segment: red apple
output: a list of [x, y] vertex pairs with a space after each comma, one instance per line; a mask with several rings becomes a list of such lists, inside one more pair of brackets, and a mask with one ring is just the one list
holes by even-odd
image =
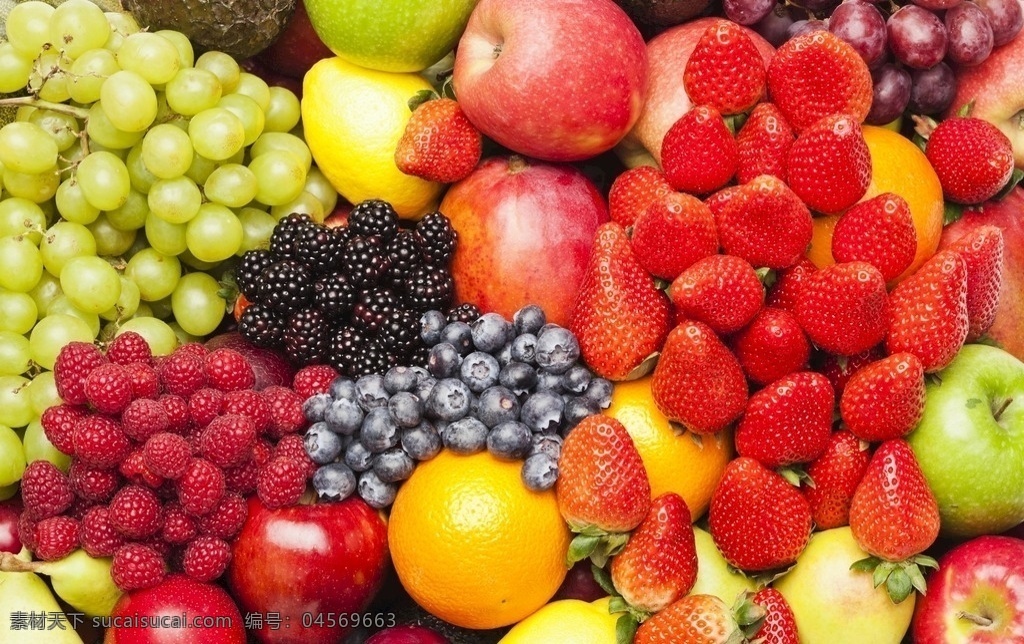
[[205, 344], [208, 349], [212, 351], [218, 348], [228, 348], [237, 351], [245, 356], [249, 361], [255, 373], [255, 382], [253, 389], [260, 390], [268, 386], [276, 385], [289, 387], [292, 383], [296, 369], [277, 352], [252, 345], [243, 338], [236, 332], [228, 332], [210, 338]]
[[243, 70], [259, 77], [270, 86], [278, 86], [289, 90], [301, 99], [302, 93], [302, 84], [301, 80], [287, 75], [281, 74], [269, 68], [257, 57], [251, 57], [240, 61], [240, 65]]
[[23, 546], [19, 534], [19, 518], [22, 511], [22, 504], [18, 495], [8, 500], [0, 502], [0, 552], [9, 552], [17, 554], [21, 551]]
[[647, 60], [643, 38], [626, 13], [611, 0], [481, 0], [474, 10], [456, 50], [453, 81], [459, 102], [469, 120], [488, 136], [513, 151], [544, 160], [569, 161], [592, 157], [613, 147], [629, 131], [640, 114], [647, 75]]
[[301, 0], [296, 3], [295, 9], [288, 23], [272, 44], [257, 55], [257, 59], [269, 70], [296, 79], [301, 79], [311, 66], [321, 59], [333, 56], [333, 52], [321, 41], [312, 26], [305, 8], [305, 2]]
[[433, 630], [419, 625], [402, 625], [389, 628], [379, 632], [368, 639], [365, 644], [448, 644], [448, 639]]
[[[192, 644], [246, 644], [246, 634], [242, 616], [238, 608], [224, 589], [217, 585], [198, 582], [184, 575], [178, 574], [169, 576], [155, 587], [126, 594], [116, 604], [110, 618], [110, 625], [105, 631], [104, 644], [178, 644], [185, 642]], [[156, 626], [144, 621], [160, 620]]]
[[605, 200], [593, 183], [574, 166], [530, 161], [518, 156], [486, 158], [468, 177], [450, 187], [439, 208], [449, 218], [458, 235], [458, 242], [452, 264], [457, 301], [474, 303], [486, 312], [495, 311], [509, 318], [522, 306], [532, 303], [540, 305], [545, 311], [549, 322], [566, 326], [587, 266], [597, 227], [609, 219]]
[[333, 644], [342, 640], [355, 625], [350, 616], [366, 609], [382, 585], [389, 562], [386, 525], [380, 514], [355, 496], [339, 503], [316, 503], [269, 509], [255, 495], [249, 499], [247, 519], [233, 545], [233, 557], [227, 573], [227, 581], [233, 595], [244, 611], [279, 614], [281, 620], [279, 629], [266, 622], [254, 632], [259, 641], [268, 644]]
[[985, 535], [966, 541], [947, 552], [939, 561], [939, 568], [927, 579], [928, 593], [918, 598], [911, 629], [915, 644], [1019, 643], [1024, 637], [1024, 596], [1020, 588], [1024, 575], [1024, 541], [1010, 537]]

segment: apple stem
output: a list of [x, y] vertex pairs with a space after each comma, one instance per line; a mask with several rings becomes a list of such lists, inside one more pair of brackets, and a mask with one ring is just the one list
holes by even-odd
[[1013, 401], [1013, 398], [1009, 398], [1004, 401], [1000, 405], [993, 414], [996, 421], [998, 421], [1003, 413], [1007, 408]]
[[508, 172], [511, 174], [516, 174], [526, 169], [529, 165], [525, 158], [519, 155], [511, 155], [508, 160]]
[[992, 625], [993, 621], [991, 618], [965, 611], [959, 611], [956, 616], [960, 619], [964, 619], [972, 623], [982, 627], [987, 627]]

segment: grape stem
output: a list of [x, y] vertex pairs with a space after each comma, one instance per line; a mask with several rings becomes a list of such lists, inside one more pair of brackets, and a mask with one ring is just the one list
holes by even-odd
[[0, 99], [0, 107], [5, 106], [31, 106], [41, 109], [45, 109], [60, 113], [66, 114], [82, 120], [87, 120], [89, 114], [88, 110], [62, 103], [58, 103], [47, 101], [31, 96], [20, 96]]

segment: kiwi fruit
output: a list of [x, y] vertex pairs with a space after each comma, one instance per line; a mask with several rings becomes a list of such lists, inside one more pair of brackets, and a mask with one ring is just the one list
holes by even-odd
[[659, 30], [682, 23], [701, 14], [710, 6], [712, 0], [615, 0], [618, 5], [623, 8], [638, 26], [647, 30]]

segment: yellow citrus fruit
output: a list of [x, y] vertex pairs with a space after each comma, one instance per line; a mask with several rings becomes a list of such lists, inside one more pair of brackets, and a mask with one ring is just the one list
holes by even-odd
[[384, 199], [392, 204], [401, 217], [416, 218], [436, 206], [443, 185], [400, 172], [395, 162], [395, 150], [411, 115], [408, 101], [420, 91], [433, 89], [428, 81], [416, 74], [383, 72], [357, 66], [333, 56], [316, 63], [304, 76], [301, 109], [305, 139], [318, 166], [339, 193], [352, 204], [371, 198]]
[[412, 476], [401, 486], [391, 510], [389, 522], [389, 545], [396, 571], [404, 588], [419, 605], [439, 618], [464, 628], [487, 629], [510, 625], [530, 615], [550, 600], [567, 574], [565, 562], [571, 535], [560, 514], [553, 489], [539, 494], [528, 490], [521, 481], [521, 462], [501, 461], [485, 451], [468, 457], [446, 451], [418, 466]]
[[602, 598], [590, 603], [574, 599], [557, 601], [547, 604], [512, 628], [497, 644], [535, 644], [546, 643], [569, 644], [616, 644], [616, 623], [622, 613], [610, 614], [608, 610], [609, 598]]
[[727, 430], [714, 436], [703, 436], [698, 443], [692, 434], [670, 423], [669, 419], [658, 410], [651, 393], [650, 381], [652, 377], [648, 376], [640, 379], [616, 383], [610, 407], [603, 413], [620, 421], [630, 434], [647, 470], [653, 499], [667, 492], [675, 492], [685, 500], [694, 520], [702, 516], [707, 508], [714, 490], [728, 462], [734, 455], [731, 435]]
[[[937, 175], [924, 154], [913, 142], [900, 134], [884, 127], [863, 126], [863, 133], [870, 152], [872, 164], [872, 180], [862, 201], [886, 192], [892, 192], [904, 198], [909, 206], [917, 234], [917, 251], [911, 266], [893, 282], [898, 281], [909, 275], [937, 251], [942, 229], [944, 212], [942, 190]], [[815, 218], [814, 234], [808, 256], [811, 261], [820, 268], [834, 263], [831, 251], [832, 234], [839, 215]]]

